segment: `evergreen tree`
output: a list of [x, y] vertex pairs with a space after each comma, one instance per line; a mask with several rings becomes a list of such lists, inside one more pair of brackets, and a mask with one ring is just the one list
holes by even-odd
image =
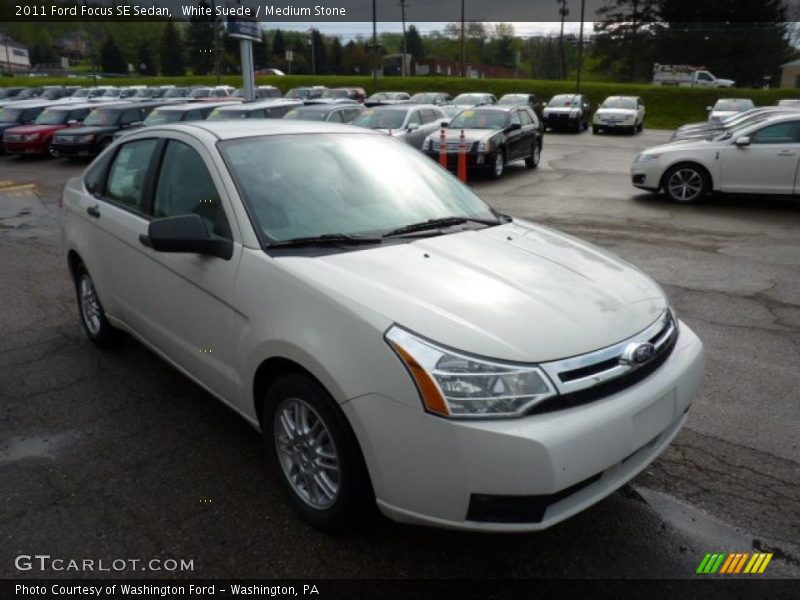
[[314, 61], [317, 74], [327, 74], [329, 71], [329, 67], [327, 59], [327, 53], [324, 38], [317, 29], [312, 29], [311, 38], [314, 55]]
[[422, 38], [419, 33], [418, 29], [414, 25], [410, 25], [406, 34], [406, 40], [407, 52], [412, 55], [414, 60], [420, 60], [425, 58], [425, 46]]
[[[211, 73], [214, 67], [214, 57], [216, 21], [216, 17], [203, 14], [189, 18], [186, 41], [188, 52], [188, 62], [190, 67], [195, 75], [203, 75]], [[209, 4], [204, 0], [199, 0], [198, 7], [208, 10]]]
[[101, 46], [99, 55], [101, 70], [106, 73], [125, 74], [128, 72], [128, 64], [120, 49], [116, 44], [113, 38], [109, 36], [105, 40]]
[[[259, 49], [258, 50], [258, 54], [264, 62], [262, 66], [267, 68], [272, 67], [273, 60], [272, 57], [272, 51], [269, 37], [266, 31], [262, 31], [262, 41]], [[256, 64], [260, 61], [256, 60]]]
[[184, 56], [184, 44], [179, 31], [175, 26], [172, 21], [167, 21], [163, 28], [159, 45], [159, 55], [160, 71], [163, 76], [180, 76], [184, 75], [186, 70]]
[[146, 40], [142, 40], [140, 43], [137, 54], [137, 60], [136, 69], [139, 74], [151, 76], [156, 74], [156, 65], [151, 52], [149, 44]]
[[341, 74], [343, 71], [343, 58], [344, 58], [342, 45], [338, 37], [334, 37], [331, 46], [331, 54], [330, 61], [331, 71], [335, 74]]
[[652, 73], [653, 53], [653, 39], [657, 32], [656, 23], [658, 19], [661, 0], [608, 0], [597, 12], [600, 18], [595, 24], [594, 55], [599, 58], [598, 66], [618, 78], [628, 82], [648, 80]]
[[272, 55], [277, 57], [281, 60], [284, 60], [287, 47], [283, 33], [279, 28], [276, 32], [272, 41]]

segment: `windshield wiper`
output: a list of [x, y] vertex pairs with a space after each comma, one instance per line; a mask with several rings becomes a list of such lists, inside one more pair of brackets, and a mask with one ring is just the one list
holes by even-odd
[[505, 223], [501, 219], [496, 220], [462, 217], [443, 217], [445, 218], [431, 219], [423, 222], [412, 224], [396, 229], [384, 234], [384, 238], [399, 236], [404, 234], [434, 230], [444, 227], [454, 226], [466, 223], [476, 223], [488, 226], [495, 226]]
[[302, 237], [271, 243], [266, 246], [269, 248], [280, 248], [310, 246], [341, 245], [355, 245], [378, 244], [382, 243], [382, 238], [374, 237], [362, 237], [345, 234], [336, 233], [334, 234], [326, 234], [318, 236]]

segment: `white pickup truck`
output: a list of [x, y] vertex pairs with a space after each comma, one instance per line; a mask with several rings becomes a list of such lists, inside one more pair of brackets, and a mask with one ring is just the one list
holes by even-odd
[[699, 67], [686, 65], [663, 65], [655, 62], [653, 70], [653, 85], [671, 85], [687, 87], [703, 87], [726, 88], [732, 87], [736, 82], [728, 79], [721, 79], [716, 77], [710, 72], [703, 67]]

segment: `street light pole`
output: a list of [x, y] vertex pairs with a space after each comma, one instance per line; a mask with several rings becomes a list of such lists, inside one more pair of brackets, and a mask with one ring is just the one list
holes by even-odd
[[402, 17], [402, 33], [403, 31], [402, 47], [401, 74], [403, 76], [407, 76], [406, 69], [407, 43], [406, 32], [405, 4], [406, 0], [400, 0], [401, 13]]
[[577, 86], [576, 93], [580, 93], [581, 91], [582, 57], [583, 59], [584, 30], [585, 8], [585, 0], [581, 0], [580, 25], [577, 63]]
[[316, 75], [316, 63], [315, 50], [314, 31], [313, 26], [310, 30], [310, 37], [309, 42], [311, 50], [312, 70], [312, 75]]
[[376, 0], [372, 0], [373, 31], [372, 42], [373, 48], [373, 93], [377, 92], [378, 85], [377, 81], [378, 71], [377, 73], [378, 65], [378, 56], [377, 33], [377, 19]]
[[461, 77], [466, 77], [466, 62], [465, 29], [465, 0], [461, 0], [461, 37], [460, 41], [461, 63]]

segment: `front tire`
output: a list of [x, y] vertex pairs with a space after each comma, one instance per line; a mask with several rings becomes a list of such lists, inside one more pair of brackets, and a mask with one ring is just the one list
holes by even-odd
[[267, 390], [263, 402], [261, 423], [271, 463], [294, 508], [302, 518], [318, 529], [335, 533], [342, 533], [353, 529], [362, 516], [371, 496], [368, 475], [356, 440], [346, 419], [331, 396], [314, 379], [299, 373], [290, 373], [279, 378]]
[[82, 325], [87, 336], [97, 347], [104, 349], [117, 347], [123, 338], [122, 332], [111, 325], [108, 321], [93, 282], [86, 268], [81, 264], [76, 268], [75, 279], [75, 284], [79, 310]]
[[682, 164], [671, 167], [663, 177], [663, 187], [665, 195], [672, 201], [679, 203], [688, 204], [699, 202], [707, 193], [710, 187], [708, 174], [703, 168], [693, 164]]

